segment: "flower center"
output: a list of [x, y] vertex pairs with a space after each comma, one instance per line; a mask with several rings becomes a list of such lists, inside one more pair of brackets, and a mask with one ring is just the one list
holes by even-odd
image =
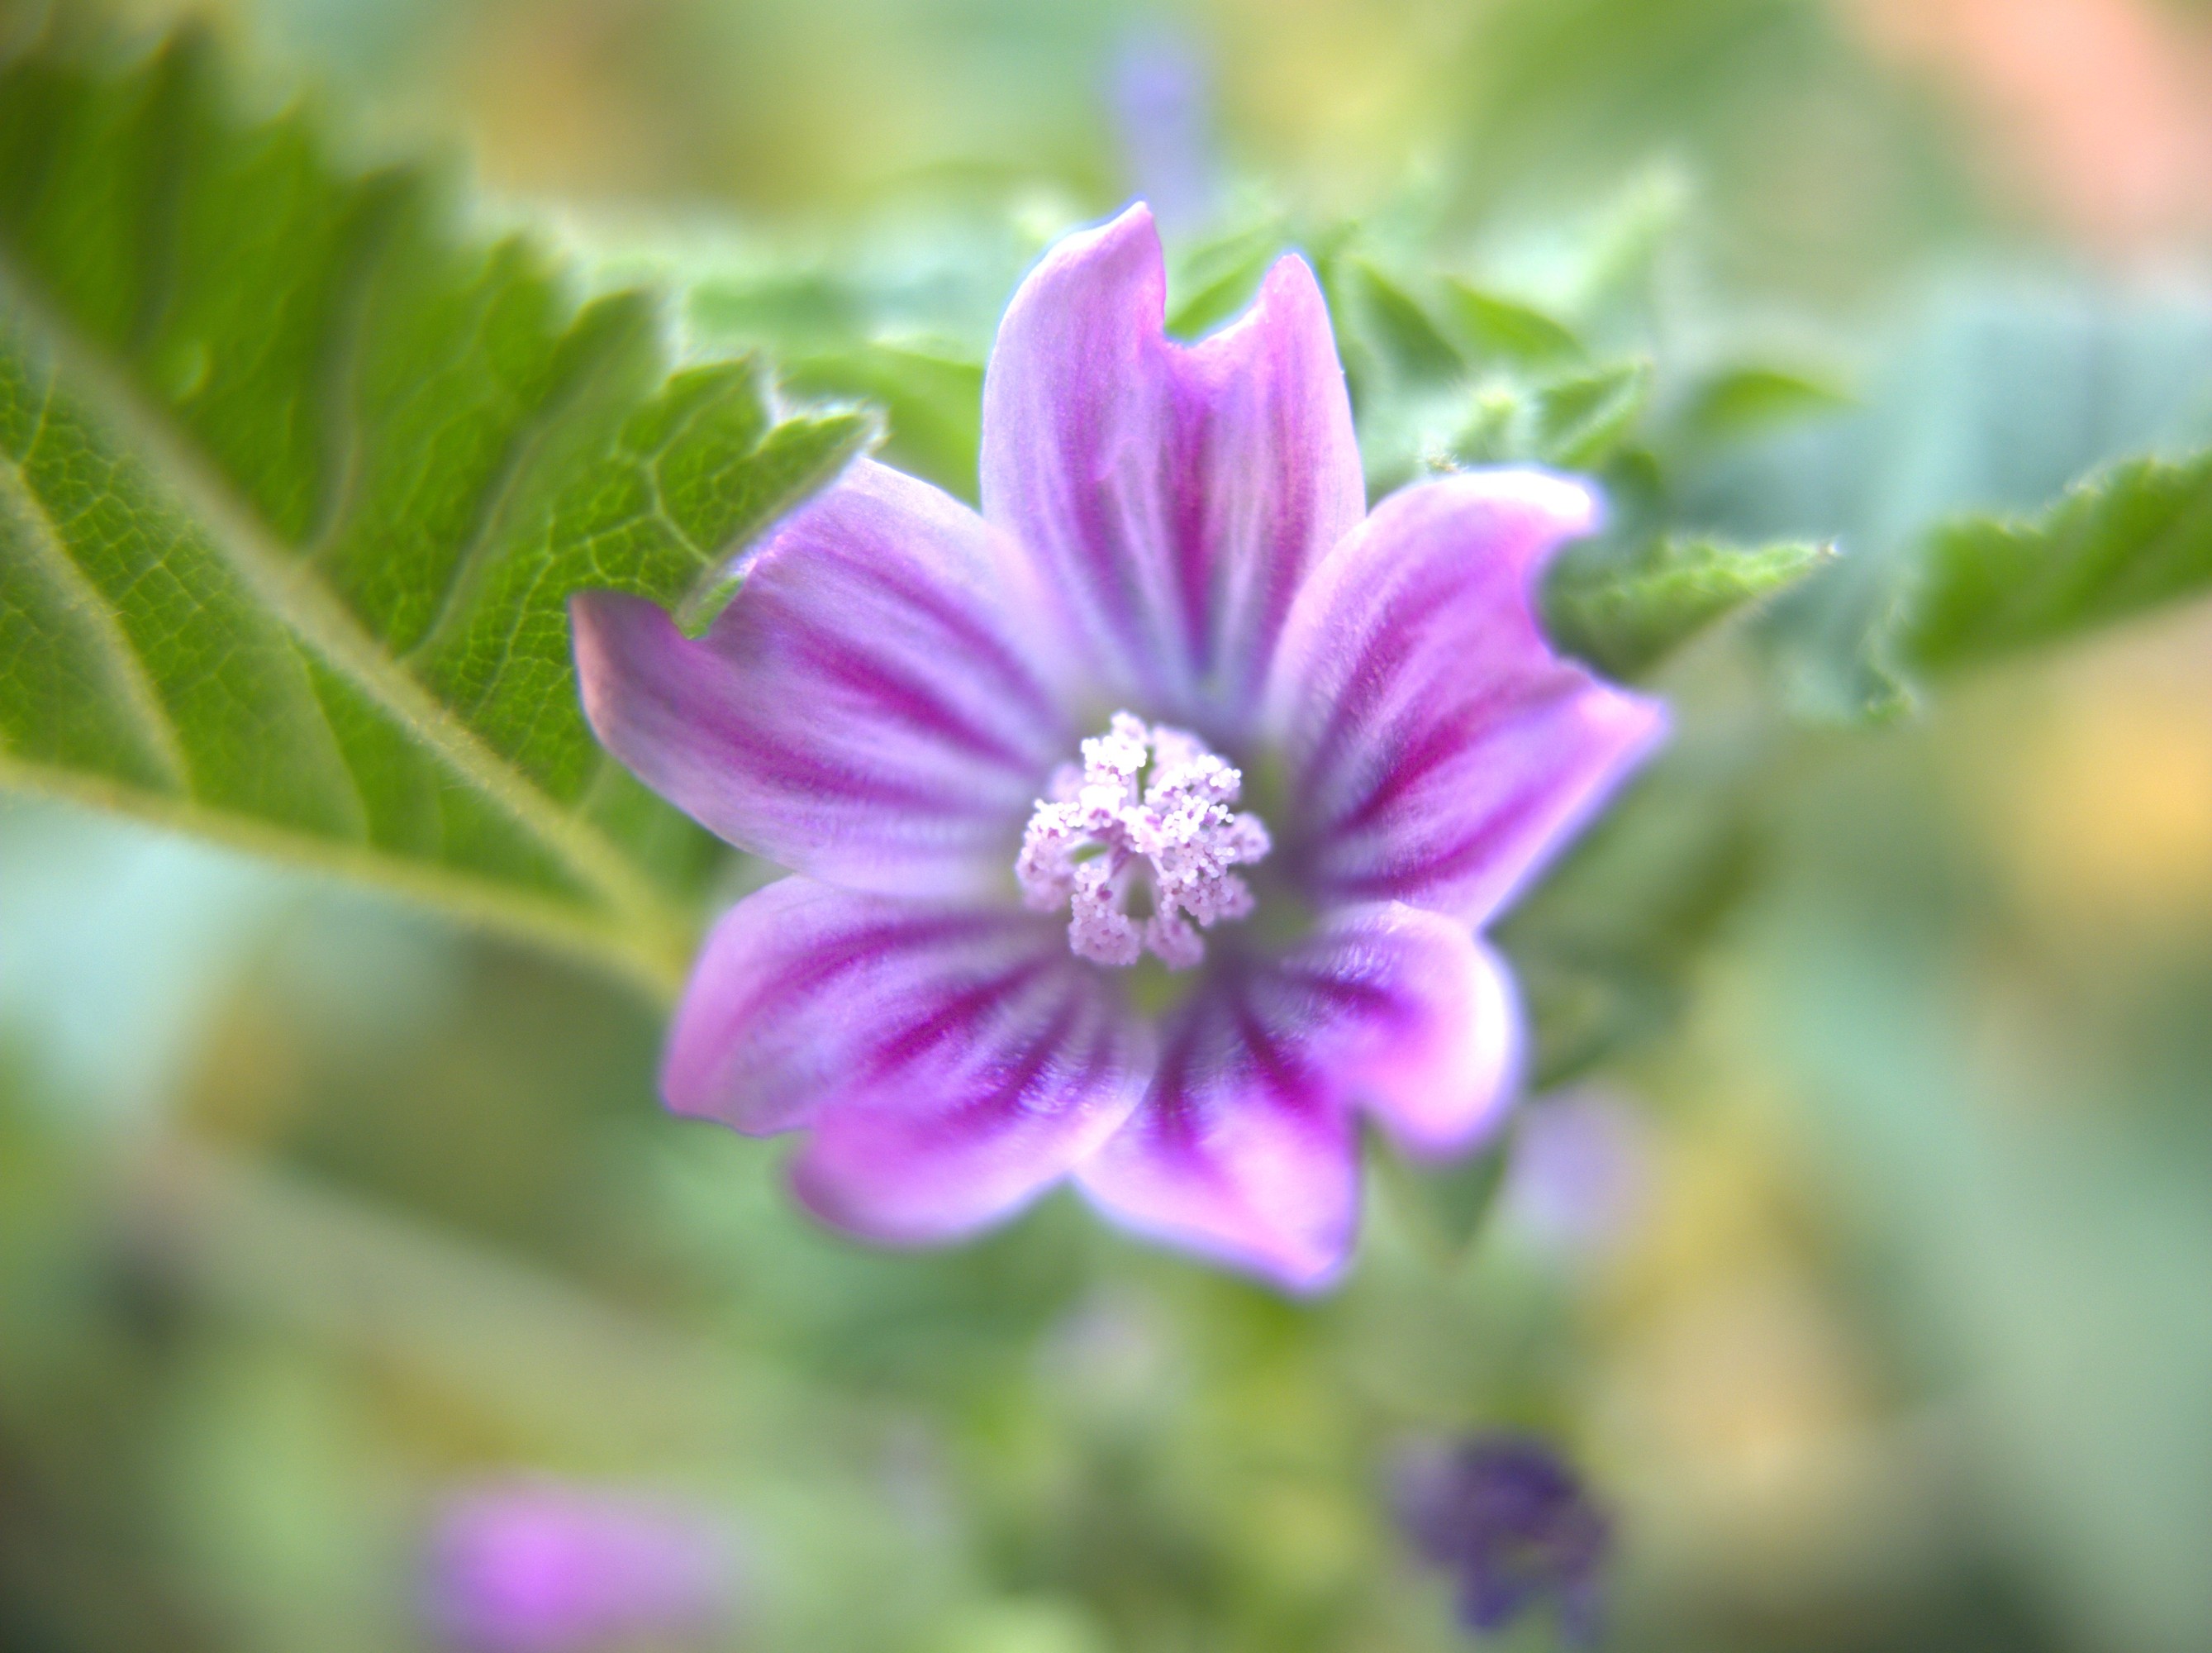
[[1248, 915], [1255, 904], [1250, 889], [1231, 868], [1261, 860], [1272, 846], [1267, 827], [1256, 815], [1231, 810], [1241, 793], [1243, 775], [1193, 735], [1116, 712], [1106, 733], [1081, 743], [1082, 765], [1063, 764], [1031, 816], [1015, 868], [1026, 906], [1038, 912], [1070, 911], [1070, 948], [1079, 956], [1106, 965], [1129, 966], [1148, 950], [1173, 970], [1191, 968], [1204, 957], [1199, 929]]

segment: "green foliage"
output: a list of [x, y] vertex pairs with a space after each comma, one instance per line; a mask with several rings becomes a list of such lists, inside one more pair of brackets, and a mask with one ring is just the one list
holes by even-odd
[[1483, 1231], [1503, 1190], [1510, 1158], [1506, 1139], [1503, 1138], [1458, 1161], [1437, 1164], [1410, 1161], [1379, 1143], [1370, 1152], [1395, 1207], [1403, 1214], [1415, 1242], [1442, 1267], [1449, 1267], [1461, 1260]]
[[1940, 526], [1926, 542], [1893, 643], [1894, 657], [1911, 670], [1936, 675], [2054, 642], [2212, 589], [2212, 453], [2175, 464], [2147, 459], [2127, 464], [2073, 488], [2052, 507], [2028, 520], [1963, 517]]
[[1692, 743], [1668, 757], [1503, 923], [1496, 936], [1511, 960], [1534, 1023], [1536, 1045], [1529, 1081], [1538, 1090], [1569, 1082], [1663, 1033], [1680, 1013], [1692, 968], [1756, 880], [1759, 842], [1753, 753]]
[[1764, 365], [1732, 366], [1715, 373], [1693, 389], [1678, 421], [1686, 437], [1705, 445], [1740, 441], [1799, 421], [1834, 412], [1851, 405], [1849, 397], [1834, 386], [1805, 375]]
[[1358, 416], [1371, 493], [1378, 495], [1427, 471], [1490, 464], [1533, 463], [1600, 472], [1638, 441], [1652, 406], [1656, 373], [1651, 362], [1634, 354], [1599, 360], [1566, 322], [1528, 303], [1492, 295], [1455, 277], [1424, 281], [1395, 268], [1346, 228], [1318, 237], [1317, 266], [1331, 301]]
[[1355, 256], [1345, 259], [1332, 285], [1340, 307], [1350, 308], [1356, 326], [1370, 339], [1395, 379], [1413, 384], [1445, 383], [1465, 374], [1468, 363], [1461, 349], [1413, 292], [1367, 258]]
[[747, 279], [713, 273], [687, 284], [686, 318], [699, 336], [735, 349], [773, 351], [782, 369], [784, 385], [793, 395], [827, 401], [866, 400], [883, 413], [884, 462], [927, 478], [971, 501], [976, 497], [983, 347], [937, 337], [861, 293], [823, 276], [798, 282], [770, 275]]
[[1598, 468], [1621, 446], [1646, 406], [1652, 389], [1653, 370], [1648, 362], [1628, 361], [1542, 384], [1532, 399], [1533, 429], [1526, 443], [1530, 455], [1565, 469], [1589, 470]]
[[910, 343], [875, 341], [783, 357], [784, 383], [796, 395], [828, 399], [864, 399], [882, 410], [886, 434], [880, 455], [886, 463], [931, 480], [970, 502], [977, 497], [983, 362], [951, 348]]
[[744, 359], [672, 364], [652, 301], [626, 293], [580, 306], [556, 267], [524, 241], [458, 239], [431, 182], [410, 170], [357, 173], [338, 166], [304, 113], [241, 117], [204, 40], [188, 35], [136, 60], [34, 47], [0, 70], [0, 781], [131, 811], [411, 890], [471, 913], [611, 953], [656, 978], [679, 964], [709, 842], [599, 753], [575, 702], [564, 603], [570, 592], [597, 586], [648, 594], [702, 622], [732, 550], [836, 471], [868, 437], [868, 421], [849, 412], [778, 421], [762, 369]]
[[[1676, 470], [1688, 507], [1705, 526], [1747, 543], [1775, 538], [1834, 539], [1843, 551], [1836, 564], [1779, 603], [1764, 635], [1787, 705], [1812, 722], [1851, 724], [1895, 719], [1917, 703], [1913, 678], [1943, 668], [1911, 659], [1917, 611], [1932, 601], [1955, 611], [1942, 625], [1976, 628], [1962, 611], [2015, 599], [1985, 581], [1971, 592], [1960, 570], [1945, 573], [1947, 523], [2022, 521], [2050, 512], [2069, 489], [2149, 454], [2191, 455], [2211, 441], [2212, 313], [2197, 300], [2089, 285], [2056, 287], [1996, 280], [1944, 290], [1895, 343], [1854, 410], [1707, 453]], [[2041, 553], [2024, 551], [1997, 579], [2030, 578]]]
[[1547, 582], [1543, 612], [1554, 643], [1618, 679], [1643, 676], [1678, 647], [1726, 615], [1785, 590], [1820, 567], [1832, 553], [1826, 547], [1795, 541], [1745, 548], [1709, 539], [1665, 538], [1645, 541], [1624, 555], [1607, 555], [1612, 548], [1601, 545], [1594, 556], [1571, 550], [1560, 559]]
[[1477, 360], [1527, 370], [1578, 362], [1586, 353], [1581, 341], [1563, 323], [1532, 306], [1485, 291], [1465, 281], [1448, 279], [1444, 285], [1444, 303], [1459, 333], [1467, 339]]
[[1326, 281], [1334, 244], [1344, 238], [1342, 227], [1333, 227], [1318, 235], [1303, 233], [1281, 217], [1269, 214], [1200, 241], [1175, 258], [1171, 266], [1167, 323], [1170, 334], [1186, 337], [1199, 336], [1228, 320], [1251, 298], [1268, 267], [1287, 246], [1298, 246]]
[[1963, 513], [1940, 519], [1888, 556], [1844, 573], [1856, 577], [1814, 582], [1814, 602], [1784, 629], [1778, 653], [1786, 684], [1801, 690], [1796, 708], [1822, 720], [1881, 722], [1908, 713], [1925, 687], [1966, 670], [2064, 644], [2107, 626], [2203, 595], [2212, 587], [2212, 453], [2173, 461], [2142, 458], [2101, 468], [2039, 510], [2029, 514]]

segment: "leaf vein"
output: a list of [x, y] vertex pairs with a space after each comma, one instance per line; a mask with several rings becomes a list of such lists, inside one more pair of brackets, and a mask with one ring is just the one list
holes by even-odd
[[[0, 488], [6, 489], [30, 542], [70, 606], [88, 619], [115, 684], [152, 757], [175, 788], [190, 790], [191, 768], [175, 725], [147, 667], [112, 607], [75, 561], [46, 505], [31, 485], [21, 463], [12, 459], [0, 465]], [[44, 405], [27, 453], [35, 451], [37, 433], [43, 430], [46, 414]], [[46, 406], [51, 404], [52, 380], [49, 380]]]
[[612, 331], [582, 353], [567, 379], [528, 414], [509, 440], [498, 471], [485, 491], [480, 513], [460, 555], [455, 558], [430, 621], [416, 641], [396, 657], [400, 665], [408, 667], [438, 647], [466, 608], [466, 599], [482, 567], [497, 544], [512, 500], [547, 440], [588, 388], [603, 365], [622, 342]]

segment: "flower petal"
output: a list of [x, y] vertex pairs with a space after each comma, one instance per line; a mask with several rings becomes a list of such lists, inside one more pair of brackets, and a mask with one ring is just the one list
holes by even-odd
[[951, 1237], [994, 1222], [1056, 1179], [1120, 1125], [1141, 1088], [1147, 1055], [1112, 978], [1073, 958], [1055, 926], [1016, 912], [945, 908], [841, 890], [793, 877], [750, 896], [720, 921], [704, 950], [676, 1019], [662, 1080], [670, 1107], [759, 1135], [811, 1125], [815, 1134], [793, 1166], [799, 1195], [826, 1220], [876, 1239], [912, 1243]]
[[1031, 803], [1075, 739], [1000, 600], [1007, 564], [1003, 545], [970, 510], [927, 485], [863, 459], [839, 483], [779, 526], [753, 556], [738, 594], [698, 642], [684, 639], [663, 611], [640, 599], [587, 593], [571, 605], [585, 709], [601, 740], [640, 778], [726, 840], [790, 868], [852, 888], [948, 896], [1003, 884]]
[[1503, 963], [1460, 921], [1395, 902], [1340, 909], [1278, 968], [1291, 988], [1313, 996], [1305, 1014], [1349, 1090], [1405, 1151], [1427, 1158], [1466, 1152], [1496, 1129], [1513, 1099], [1521, 1046], [1522, 1017]]
[[1079, 1187], [1111, 1218], [1134, 1229], [1263, 1275], [1294, 1291], [1316, 1290], [1333, 1281], [1348, 1255], [1357, 1215], [1357, 1158], [1352, 1104], [1364, 1101], [1399, 1139], [1423, 1153], [1457, 1151], [1495, 1122], [1507, 1097], [1516, 1029], [1499, 971], [1461, 925], [1401, 905], [1340, 910], [1279, 962], [1224, 969], [1168, 1028], [1152, 1085], [1127, 1123], [1076, 1171]]
[[1534, 584], [1543, 560], [1561, 544], [1595, 526], [1598, 503], [1585, 485], [1539, 471], [1499, 470], [1464, 473], [1407, 488], [1387, 501], [1322, 565], [1298, 598], [1269, 684], [1267, 720], [1288, 758], [1297, 836], [1278, 852], [1319, 902], [1407, 901], [1479, 926], [1495, 913], [1663, 736], [1667, 720], [1661, 703], [1615, 689], [1551, 650], [1534, 615]]
[[1076, 1170], [1077, 1186], [1107, 1217], [1133, 1230], [1263, 1277], [1294, 1291], [1318, 1291], [1334, 1281], [1347, 1256], [1356, 1219], [1355, 1142], [1350, 1116], [1329, 1075], [1315, 1066], [1295, 1030], [1263, 1019], [1234, 988], [1209, 994], [1166, 1034], [1153, 1083], [1128, 1122]]
[[1160, 244], [1149, 212], [1140, 204], [1099, 228], [1059, 242], [1017, 291], [998, 333], [985, 385], [981, 479], [985, 515], [1027, 548], [1091, 687], [1114, 706], [1136, 706], [1223, 734], [1242, 728], [1302, 576], [1363, 514], [1364, 485], [1346, 389], [1324, 301], [1310, 269], [1294, 255], [1279, 260], [1241, 319], [1193, 346], [1164, 337], [1165, 277]]

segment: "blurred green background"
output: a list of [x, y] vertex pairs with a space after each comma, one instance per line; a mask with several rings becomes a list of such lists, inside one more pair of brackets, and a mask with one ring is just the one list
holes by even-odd
[[[730, 1510], [749, 1559], [735, 1646], [813, 1653], [1380, 1653], [1455, 1646], [1444, 1584], [1415, 1568], [1386, 1513], [1391, 1455], [1426, 1436], [1511, 1423], [1568, 1443], [1620, 1519], [1611, 1644], [1627, 1650], [2202, 1653], [2212, 1625], [2212, 616], [2184, 611], [1972, 683], [1881, 727], [1732, 714], [1754, 654], [1820, 702], [1820, 653], [1787, 624], [1718, 640], [1671, 679], [1698, 752], [1754, 749], [1741, 888], [1679, 984], [1680, 1011], [1582, 1088], [1622, 1161], [1601, 1221], [1562, 1222], [1519, 1170], [1470, 1249], [1443, 1244], [1423, 1196], [1378, 1184], [1352, 1282], [1307, 1307], [1121, 1241], [1063, 1196], [981, 1244], [926, 1257], [868, 1253], [813, 1229], [780, 1194], [780, 1148], [663, 1117], [653, 1096], [659, 1012], [622, 986], [386, 903], [135, 827], [0, 798], [0, 1647], [36, 1649], [412, 1649], [421, 1534], [448, 1488], [517, 1469], [684, 1491]], [[798, 270], [696, 301], [696, 326], [773, 335], [804, 384], [810, 319], [865, 289], [927, 345], [957, 405], [1010, 283], [1046, 236], [1143, 188], [1188, 187], [1193, 219], [1358, 217], [1542, 292], [1583, 226], [1666, 220], [1644, 325], [1686, 350], [1725, 320], [1832, 370], [1851, 405], [1698, 472], [1705, 509], [1741, 531], [1836, 536], [1869, 557], [1951, 506], [2030, 506], [2109, 454], [2212, 435], [2212, 8], [2135, 0], [1225, 0], [1179, 9], [1036, 0], [240, 0], [214, 13], [271, 86], [319, 85], [364, 154], [436, 149], [601, 265]], [[1202, 87], [1189, 142], [1162, 156], [1117, 112], [1149, 52]], [[973, 436], [921, 410], [894, 440], [957, 486]]]

